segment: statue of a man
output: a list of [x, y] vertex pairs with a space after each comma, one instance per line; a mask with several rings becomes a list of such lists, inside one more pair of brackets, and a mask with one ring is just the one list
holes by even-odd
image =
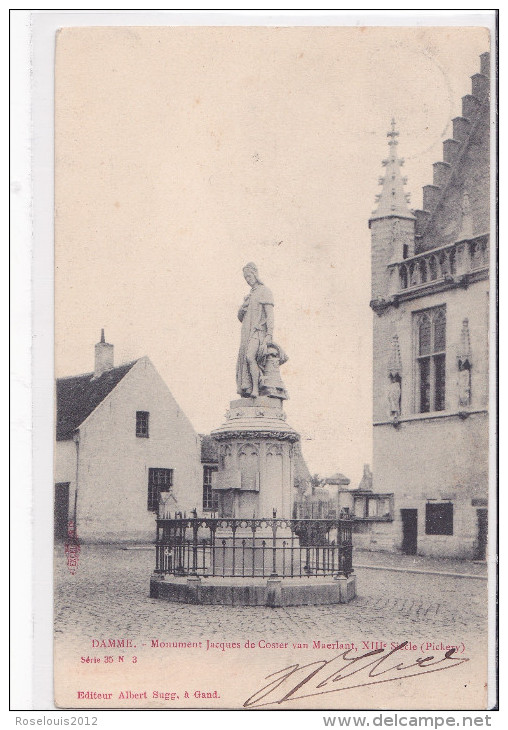
[[388, 392], [388, 397], [390, 413], [391, 418], [400, 416], [401, 396], [401, 384], [400, 377], [396, 376], [394, 377], [390, 377], [390, 380]]
[[[256, 265], [250, 261], [243, 269], [244, 278], [251, 288], [250, 292], [245, 298], [238, 312], [238, 319], [242, 322], [241, 339], [236, 371], [237, 391], [242, 397], [258, 397], [263, 367], [268, 351], [268, 347], [273, 344], [274, 312], [274, 305], [272, 292], [260, 281]], [[280, 348], [276, 346], [280, 356], [280, 363], [285, 362], [287, 358]]]
[[469, 406], [471, 402], [471, 371], [469, 366], [460, 368], [458, 374], [459, 402], [459, 407]]

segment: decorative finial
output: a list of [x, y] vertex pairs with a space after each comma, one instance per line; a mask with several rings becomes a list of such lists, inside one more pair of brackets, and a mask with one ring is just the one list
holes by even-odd
[[398, 142], [395, 138], [399, 136], [399, 132], [395, 130], [396, 123], [394, 118], [392, 118], [391, 123], [391, 129], [392, 130], [387, 133], [387, 137], [391, 138], [388, 144], [391, 146], [394, 146], [398, 144]]
[[103, 343], [105, 343], [105, 332], [103, 327], [101, 330], [101, 338], [100, 342]]
[[408, 208], [409, 199], [405, 193], [404, 187], [407, 183], [407, 178], [402, 176], [400, 169], [403, 159], [398, 157], [397, 150], [399, 132], [396, 128], [396, 120], [391, 118], [391, 130], [387, 132], [389, 151], [388, 157], [382, 160], [384, 175], [379, 177], [378, 181], [382, 188], [381, 194], [376, 197], [377, 208], [372, 215], [371, 220], [387, 217], [399, 217], [414, 220], [414, 216]]
[[471, 366], [471, 351], [469, 327], [469, 322], [467, 318], [463, 320], [463, 321], [460, 339], [460, 347], [457, 356], [459, 370], [462, 370]]
[[390, 357], [388, 365], [388, 374], [391, 380], [399, 379], [400, 380], [402, 376], [402, 366], [400, 349], [398, 335], [393, 335], [392, 340]]

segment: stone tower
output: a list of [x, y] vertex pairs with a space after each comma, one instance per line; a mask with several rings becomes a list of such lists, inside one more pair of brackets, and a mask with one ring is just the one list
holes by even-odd
[[400, 174], [404, 159], [397, 156], [398, 134], [395, 128], [395, 120], [392, 119], [391, 130], [387, 133], [389, 148], [389, 156], [382, 161], [386, 173], [378, 179], [383, 191], [377, 196], [378, 205], [369, 221], [372, 245], [372, 286], [371, 293], [372, 307], [381, 306], [397, 291], [397, 268], [389, 266], [414, 255], [415, 216], [408, 207], [408, 194], [403, 190], [407, 179]]

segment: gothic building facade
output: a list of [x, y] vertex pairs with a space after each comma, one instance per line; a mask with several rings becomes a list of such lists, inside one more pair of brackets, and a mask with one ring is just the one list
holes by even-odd
[[374, 388], [373, 414], [375, 491], [394, 494], [391, 519], [376, 524], [369, 537], [371, 547], [432, 556], [484, 559], [486, 553], [489, 443], [488, 403], [489, 399], [489, 232], [490, 228], [489, 53], [482, 55], [480, 72], [472, 75], [472, 92], [462, 98], [462, 115], [453, 119], [453, 137], [443, 142], [443, 159], [433, 163], [433, 182], [423, 188], [423, 210], [409, 209], [395, 124], [388, 134], [389, 146], [377, 207], [369, 221], [372, 247], [372, 284]]

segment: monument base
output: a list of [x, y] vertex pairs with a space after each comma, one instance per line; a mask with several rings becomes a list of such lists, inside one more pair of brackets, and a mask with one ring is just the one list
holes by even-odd
[[233, 518], [272, 517], [291, 519], [294, 494], [294, 446], [299, 440], [299, 434], [287, 423], [280, 398], [261, 396], [256, 398], [242, 398], [231, 401], [224, 423], [210, 434], [218, 442], [219, 460], [218, 470], [212, 477], [212, 488], [218, 500], [218, 517]]
[[343, 604], [352, 601], [356, 596], [356, 575], [319, 578], [281, 578], [274, 576], [267, 579], [255, 578], [244, 579], [232, 578], [203, 578], [198, 576], [178, 577], [171, 575], [164, 577], [153, 573], [150, 582], [150, 597], [163, 599], [172, 602], [206, 605], [257, 606], [277, 607], [311, 605]]

